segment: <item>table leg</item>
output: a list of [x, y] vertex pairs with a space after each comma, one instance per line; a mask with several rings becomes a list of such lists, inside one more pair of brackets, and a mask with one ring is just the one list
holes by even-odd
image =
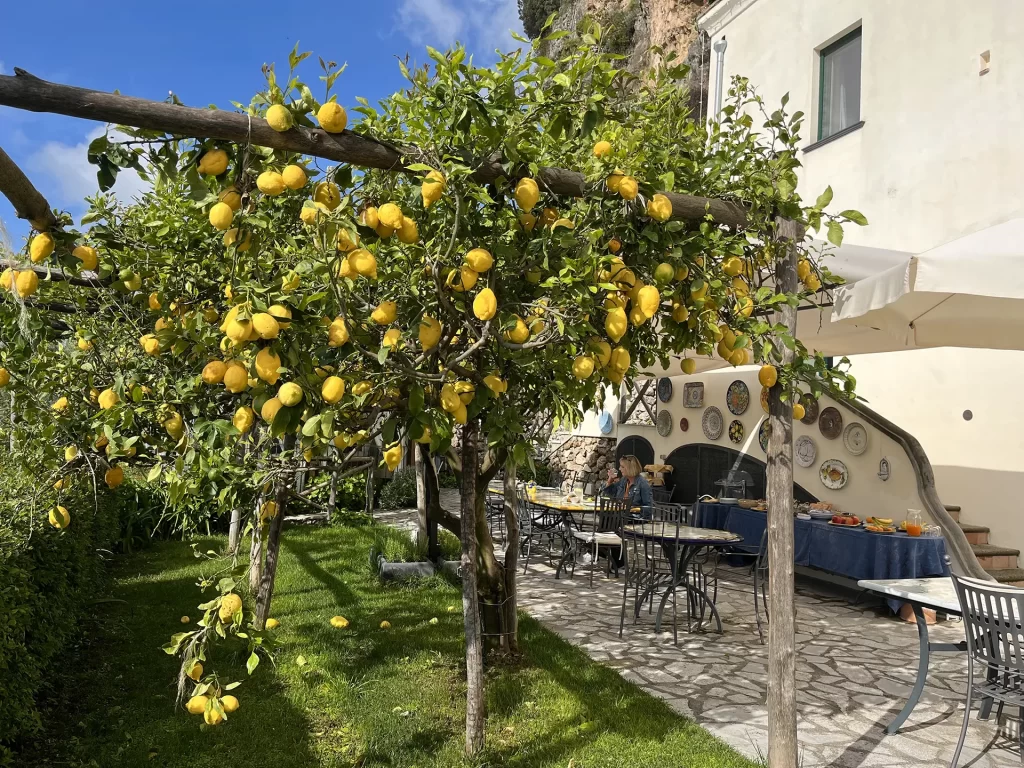
[[913, 608], [918, 628], [919, 638], [919, 666], [916, 681], [909, 699], [895, 719], [886, 728], [886, 733], [891, 735], [897, 733], [917, 705], [923, 690], [928, 673], [930, 654], [930, 646], [928, 638], [928, 628], [922, 607], [914, 603]]
[[660, 633], [664, 609], [669, 598], [681, 584], [685, 584], [688, 596], [694, 593], [700, 596], [704, 604], [709, 607], [716, 621], [719, 634], [723, 632], [721, 620], [714, 603], [703, 590], [687, 582], [687, 576], [690, 562], [700, 548], [699, 546], [685, 546], [678, 562], [677, 571], [672, 583], [662, 596], [656, 616], [655, 631]]

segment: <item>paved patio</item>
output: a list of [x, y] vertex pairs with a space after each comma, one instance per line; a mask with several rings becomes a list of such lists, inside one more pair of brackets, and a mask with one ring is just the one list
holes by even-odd
[[[850, 596], [823, 584], [797, 578], [797, 660], [798, 726], [803, 768], [877, 766], [948, 766], [959, 733], [966, 680], [966, 657], [960, 654], [934, 654], [925, 694], [901, 733], [887, 737], [882, 729], [902, 707], [913, 685], [918, 659], [917, 628], [894, 619], [878, 601], [868, 600], [853, 606]], [[725, 634], [685, 632], [681, 610], [679, 644], [674, 646], [670, 630], [655, 634], [652, 617], [643, 612], [637, 625], [628, 624], [621, 640], [618, 636], [622, 582], [597, 576], [592, 590], [577, 570], [577, 579], [556, 578], [549, 564], [532, 565], [521, 581], [520, 606], [556, 633], [697, 722], [742, 753], [754, 759], [767, 754], [767, 647], [759, 645], [749, 575], [741, 569], [721, 568], [718, 604]], [[1018, 722], [1005, 718], [997, 725], [994, 715], [989, 721], [972, 720], [960, 765], [975, 768], [1007, 768], [1021, 765], [1017, 743]], [[962, 624], [951, 621], [932, 626], [933, 642], [956, 642], [963, 639]], [[414, 514], [380, 513], [381, 520], [404, 527], [414, 527]], [[457, 494], [445, 493], [445, 507], [457, 511]]]

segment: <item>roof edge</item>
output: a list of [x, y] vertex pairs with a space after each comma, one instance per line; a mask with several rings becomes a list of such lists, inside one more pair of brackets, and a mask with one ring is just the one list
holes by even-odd
[[731, 22], [758, 0], [721, 0], [697, 19], [697, 27], [712, 37], [719, 33]]

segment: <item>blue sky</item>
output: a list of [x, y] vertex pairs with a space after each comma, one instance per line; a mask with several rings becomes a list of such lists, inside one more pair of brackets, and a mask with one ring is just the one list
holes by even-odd
[[[518, 46], [508, 31], [522, 32], [515, 0], [347, 0], [326, 4], [252, 0], [242, 7], [221, 3], [165, 4], [70, 0], [51, 0], [44, 11], [50, 22], [40, 29], [39, 9], [30, 3], [6, 3], [0, 25], [0, 74], [11, 75], [15, 66], [52, 81], [162, 101], [171, 90], [192, 107], [214, 104], [231, 110], [230, 100], [245, 102], [264, 85], [261, 64], [275, 61], [278, 71], [287, 71], [287, 54], [298, 40], [301, 50], [313, 51], [300, 70], [308, 83], [319, 83], [316, 55], [349, 65], [334, 87], [343, 106], [352, 106], [357, 95], [375, 102], [403, 85], [395, 59], [409, 53], [416, 64], [426, 61], [425, 45], [443, 49], [458, 39], [481, 61], [493, 61], [495, 48], [510, 49]], [[91, 138], [102, 132], [102, 124], [56, 115], [32, 113], [0, 107], [0, 144], [51, 203], [79, 217], [84, 210], [83, 196], [96, 192], [95, 169], [87, 163], [85, 150]], [[29, 226], [15, 217], [12, 206], [0, 195], [0, 218], [16, 249], [22, 247]], [[123, 173], [113, 191], [125, 200], [138, 188], [138, 179]]]

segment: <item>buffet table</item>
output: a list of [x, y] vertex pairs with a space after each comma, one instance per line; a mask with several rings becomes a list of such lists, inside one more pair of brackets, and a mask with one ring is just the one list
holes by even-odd
[[[940, 536], [911, 537], [902, 532], [883, 534], [868, 532], [864, 528], [830, 525], [828, 521], [794, 519], [795, 564], [820, 570], [854, 580], [910, 579], [945, 576], [950, 574], [944, 539]], [[698, 501], [694, 510], [694, 526], [716, 528], [738, 534], [748, 543], [760, 541], [767, 524], [767, 513], [747, 509], [734, 505]], [[890, 606], [897, 611], [902, 601], [889, 600]]]

